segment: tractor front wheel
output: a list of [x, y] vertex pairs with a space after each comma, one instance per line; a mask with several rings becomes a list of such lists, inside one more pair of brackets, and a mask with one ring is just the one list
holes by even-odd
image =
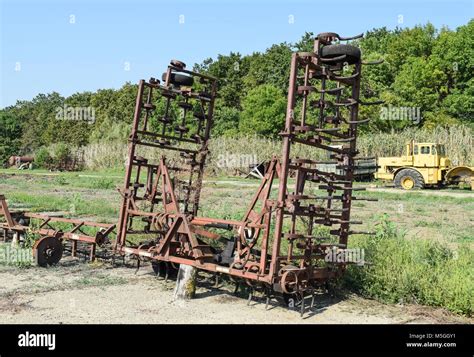
[[424, 186], [424, 180], [422, 175], [418, 171], [411, 169], [403, 169], [397, 173], [395, 177], [394, 182], [396, 188], [400, 188], [405, 190], [418, 189], [422, 189]]

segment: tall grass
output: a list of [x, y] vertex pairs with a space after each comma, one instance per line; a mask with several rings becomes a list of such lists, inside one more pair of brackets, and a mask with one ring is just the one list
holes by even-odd
[[[474, 165], [474, 133], [470, 127], [458, 125], [449, 127], [438, 127], [432, 130], [409, 128], [402, 131], [385, 133], [384, 132], [363, 134], [359, 136], [358, 141], [359, 156], [390, 156], [402, 154], [405, 143], [413, 139], [419, 141], [438, 142], [446, 146], [448, 156], [457, 164]], [[230, 155], [237, 158], [252, 157], [257, 162], [271, 159], [273, 155], [279, 156], [281, 152], [281, 140], [261, 137], [253, 135], [248, 135], [231, 138], [225, 137], [218, 137], [210, 139], [210, 153], [208, 157], [207, 173], [211, 175], [230, 175], [235, 174], [237, 170], [247, 170], [246, 165], [227, 165], [224, 159]], [[90, 144], [76, 151], [76, 154], [82, 156], [86, 168], [91, 170], [117, 168], [123, 167], [127, 156], [127, 144], [120, 142], [105, 142]], [[310, 157], [317, 159], [323, 159], [321, 151], [307, 146], [295, 145], [291, 156]], [[141, 148], [141, 155], [150, 158], [158, 159], [162, 153], [152, 148]], [[167, 153], [167, 157], [171, 160], [178, 159], [177, 153]]]
[[390, 303], [415, 303], [434, 306], [440, 306], [459, 314], [472, 316], [474, 311], [474, 251], [469, 246], [463, 246], [455, 251], [438, 242], [427, 240], [410, 240], [405, 238], [385, 216], [380, 222], [375, 236], [364, 236], [351, 239], [350, 246], [365, 249], [365, 259], [369, 264], [363, 267], [351, 266], [344, 278], [345, 284], [351, 289], [365, 296], [373, 298]]
[[437, 127], [431, 130], [414, 128], [407, 128], [403, 131], [395, 132], [370, 134], [362, 135], [358, 138], [358, 147], [361, 156], [397, 156], [402, 154], [405, 148], [404, 144], [412, 140], [420, 142], [436, 142], [445, 145], [447, 156], [450, 157], [455, 165], [474, 165], [474, 132], [470, 127], [461, 125], [456, 125], [449, 127]]

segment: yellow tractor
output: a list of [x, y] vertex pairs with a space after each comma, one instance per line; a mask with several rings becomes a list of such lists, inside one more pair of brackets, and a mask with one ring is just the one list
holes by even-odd
[[400, 157], [379, 157], [377, 162], [378, 168], [374, 178], [385, 180], [394, 181], [395, 187], [407, 190], [416, 189], [420, 189], [426, 187], [440, 187], [446, 185], [458, 185], [462, 183], [469, 184], [474, 191], [474, 167], [462, 166], [452, 166], [451, 161], [446, 155], [444, 145], [433, 143], [419, 143], [412, 141], [406, 145], [406, 149], [405, 154]]

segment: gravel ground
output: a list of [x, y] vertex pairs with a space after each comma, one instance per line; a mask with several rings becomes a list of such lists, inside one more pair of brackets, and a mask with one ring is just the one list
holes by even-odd
[[247, 298], [234, 296], [230, 291], [231, 287], [211, 288], [209, 284], [201, 283], [196, 298], [190, 301], [173, 301], [174, 282], [159, 280], [153, 275], [150, 266], [144, 266], [136, 275], [134, 269], [123, 267], [111, 268], [104, 264], [89, 264], [65, 259], [58, 267], [46, 269], [37, 268], [21, 269], [0, 266], [0, 323], [22, 323], [26, 324], [49, 323], [55, 324], [84, 323], [207, 324], [268, 324], [272, 323], [285, 324], [382, 324], [405, 323], [471, 323], [473, 319], [467, 319], [452, 315], [444, 310], [408, 305], [404, 306], [392, 305], [385, 305], [353, 295], [340, 299], [333, 299], [324, 295], [317, 299], [316, 307], [301, 318], [298, 312], [290, 310], [274, 301], [266, 311], [263, 298], [256, 298], [247, 306]]

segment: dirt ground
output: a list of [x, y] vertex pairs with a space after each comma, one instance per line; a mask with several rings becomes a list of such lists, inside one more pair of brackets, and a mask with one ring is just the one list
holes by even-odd
[[442, 309], [438, 309], [411, 305], [385, 305], [353, 295], [335, 298], [323, 295], [317, 297], [315, 306], [312, 310], [308, 309], [302, 319], [298, 313], [273, 300], [266, 311], [264, 297], [255, 297], [248, 306], [246, 297], [233, 295], [231, 286], [211, 287], [211, 282], [201, 281], [195, 299], [188, 301], [173, 301], [174, 280], [157, 279], [149, 266], [143, 266], [135, 275], [135, 269], [125, 266], [113, 268], [107, 264], [90, 264], [66, 258], [56, 267], [47, 269], [41, 268], [20, 269], [6, 266], [0, 267], [0, 322], [33, 324], [42, 323], [63, 324], [78, 323], [215, 324], [382, 324], [405, 323], [472, 323], [472, 319], [468, 319], [453, 315]]

